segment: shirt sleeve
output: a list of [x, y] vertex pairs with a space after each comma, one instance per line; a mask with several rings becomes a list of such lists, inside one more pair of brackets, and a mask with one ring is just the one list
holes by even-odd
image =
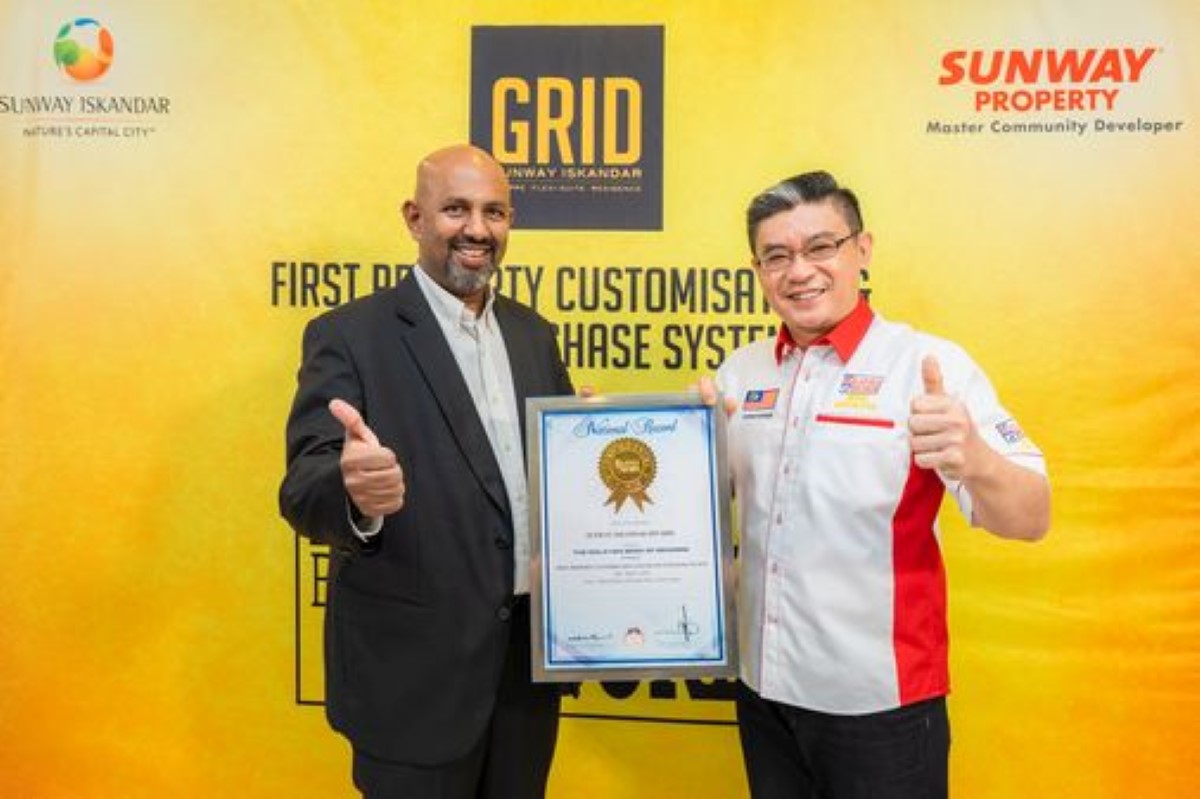
[[354, 511], [348, 498], [346, 502], [346, 513], [349, 524], [356, 536], [364, 542], [368, 541], [382, 529], [383, 523], [383, 517], [362, 516], [356, 520]]

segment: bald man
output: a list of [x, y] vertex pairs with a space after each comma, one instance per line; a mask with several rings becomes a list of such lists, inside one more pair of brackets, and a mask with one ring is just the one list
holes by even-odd
[[305, 330], [298, 388], [287, 425], [287, 470], [280, 489], [280, 512], [300, 535], [331, 547], [325, 653], [327, 717], [352, 745], [354, 783], [367, 798], [518, 799], [544, 796], [557, 734], [559, 687], [531, 683], [529, 648], [529, 549], [523, 413], [525, 398], [573, 392], [551, 325], [530, 309], [496, 293], [490, 281], [502, 260], [513, 218], [508, 182], [501, 166], [483, 150], [460, 144], [433, 152], [418, 165], [414, 196], [403, 205], [403, 218], [418, 248], [417, 266], [394, 288], [352, 302], [312, 320]]

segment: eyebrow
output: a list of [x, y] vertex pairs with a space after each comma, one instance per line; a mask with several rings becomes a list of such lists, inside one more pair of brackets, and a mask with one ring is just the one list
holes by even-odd
[[[815, 241], [823, 239], [835, 239], [840, 238], [836, 232], [832, 231], [820, 231], [808, 236], [804, 237], [805, 246]], [[790, 245], [780, 242], [767, 242], [762, 247], [762, 252], [766, 252], [779, 249], [790, 249]]]
[[456, 196], [444, 199], [442, 203], [443, 206], [457, 205], [472, 206], [478, 205], [483, 208], [502, 208], [506, 209], [511, 208], [511, 203], [501, 200], [486, 200], [481, 202], [477, 202], [469, 198]]

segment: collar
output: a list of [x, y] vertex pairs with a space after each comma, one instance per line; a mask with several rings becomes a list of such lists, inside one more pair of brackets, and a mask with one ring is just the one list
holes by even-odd
[[463, 327], [470, 330], [477, 324], [488, 326], [493, 318], [494, 292], [490, 290], [481, 314], [477, 317], [464, 302], [437, 283], [420, 265], [413, 269], [418, 284], [430, 305], [436, 317], [451, 328]]
[[[831, 330], [825, 335], [813, 341], [812, 345], [831, 345], [843, 363], [848, 362], [865, 336], [875, 314], [861, 295], [854, 309]], [[775, 345], [776, 364], [780, 363], [794, 351], [801, 348], [796, 342], [785, 324], [781, 323]]]

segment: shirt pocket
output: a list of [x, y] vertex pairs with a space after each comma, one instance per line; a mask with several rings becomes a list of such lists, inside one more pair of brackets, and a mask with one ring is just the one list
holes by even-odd
[[821, 412], [812, 417], [802, 446], [814, 496], [823, 496], [852, 518], [861, 514], [890, 513], [901, 493], [910, 468], [911, 452], [906, 421], [882, 414], [850, 414]]

